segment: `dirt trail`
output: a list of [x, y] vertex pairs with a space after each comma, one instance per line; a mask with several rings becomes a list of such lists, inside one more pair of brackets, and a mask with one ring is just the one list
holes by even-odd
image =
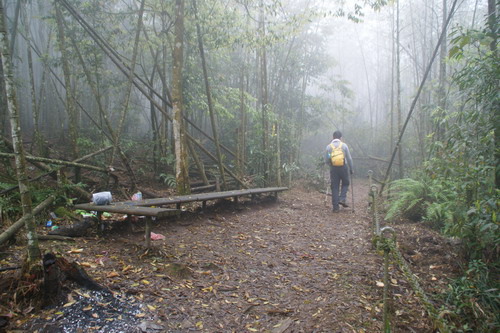
[[[368, 213], [368, 185], [355, 179], [355, 213], [349, 208], [343, 208], [340, 213], [331, 213], [330, 197], [299, 186], [281, 194], [277, 202], [267, 199], [255, 201], [243, 200], [237, 205], [228, 201], [211, 205], [205, 212], [187, 210], [179, 220], [155, 222], [152, 232], [164, 235], [166, 239], [153, 242], [153, 249], [146, 252], [142, 246], [144, 225], [139, 221], [131, 228], [125, 228], [122, 222], [116, 222], [104, 236], [79, 239], [76, 244], [60, 243], [45, 243], [46, 249], [61, 253], [69, 260], [76, 260], [99, 282], [108, 287], [129, 306], [135, 305], [137, 310], [115, 311], [97, 308], [106, 302], [88, 304], [91, 297], [79, 297], [83, 292], [72, 292], [67, 301], [75, 303], [34, 314], [11, 324], [11, 328], [18, 326], [34, 330], [70, 331], [83, 323], [88, 331], [117, 332], [189, 332], [376, 332], [382, 329], [382, 290], [376, 283], [382, 280], [382, 258], [373, 248], [371, 241], [371, 219]], [[423, 310], [394, 270], [391, 276], [398, 305], [397, 331], [430, 332], [428, 320], [421, 319]], [[86, 320], [75, 321], [73, 317], [78, 311], [87, 313]]]

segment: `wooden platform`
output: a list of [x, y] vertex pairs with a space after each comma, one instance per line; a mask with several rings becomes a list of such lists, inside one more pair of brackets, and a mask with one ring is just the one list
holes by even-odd
[[155, 217], [159, 219], [174, 215], [178, 215], [180, 212], [176, 209], [161, 208], [149, 207], [136, 206], [125, 204], [119, 202], [114, 204], [106, 205], [84, 204], [78, 204], [74, 206], [75, 209], [79, 209], [88, 211], [105, 212], [124, 214], [138, 216], [146, 216]]
[[282, 192], [289, 189], [286, 187], [271, 187], [267, 188], [260, 188], [236, 190], [231, 191], [203, 193], [181, 196], [175, 196], [164, 198], [157, 198], [134, 201], [126, 201], [121, 204], [136, 206], [159, 206], [176, 205], [179, 210], [182, 203], [197, 202], [202, 202], [204, 207], [207, 201], [229, 198], [233, 198], [237, 201], [238, 197], [247, 195], [254, 196], [261, 194], [270, 193], [275, 195], [276, 197], [278, 192]]
[[[260, 188], [218, 192], [203, 193], [183, 196], [176, 196], [165, 198], [158, 198], [132, 201], [118, 202], [107, 205], [83, 204], [77, 204], [73, 208], [89, 211], [96, 211], [100, 220], [102, 213], [106, 212], [123, 214], [135, 216], [146, 216], [146, 229], [145, 233], [146, 247], [150, 247], [151, 219], [154, 217], [160, 219], [171, 216], [180, 214], [180, 210], [182, 203], [197, 202], [201, 202], [205, 209], [207, 200], [215, 200], [229, 198], [233, 198], [237, 203], [238, 197], [249, 195], [253, 197], [261, 194], [270, 193], [276, 197], [278, 193], [289, 189], [285, 187], [270, 187], [268, 188]], [[160, 207], [174, 204], [177, 206], [176, 209]]]

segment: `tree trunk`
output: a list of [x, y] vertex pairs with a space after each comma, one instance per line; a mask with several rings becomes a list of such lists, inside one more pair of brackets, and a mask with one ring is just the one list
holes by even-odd
[[1, 60], [4, 70], [4, 79], [7, 98], [4, 102], [7, 106], [8, 113], [9, 111], [13, 146], [15, 154], [16, 173], [19, 185], [23, 214], [26, 218], [26, 224], [28, 244], [27, 269], [28, 272], [41, 272], [41, 267], [39, 263], [41, 258], [41, 254], [37, 239], [35, 219], [32, 214], [32, 202], [29, 190], [25, 154], [21, 135], [19, 111], [17, 101], [15, 85], [13, 78], [13, 68], [9, 49], [9, 45], [6, 27], [3, 1], [0, 1], [0, 17], [1, 49]]
[[183, 81], [182, 83], [183, 53], [184, 23], [184, 0], [176, 0], [175, 10], [176, 14], [175, 27], [175, 37], [173, 53], [172, 95], [173, 113], [173, 122], [174, 142], [176, 161], [176, 172], [177, 192], [181, 195], [189, 194], [190, 190], [187, 157], [187, 148], [185, 142], [185, 129], [183, 119]]
[[201, 30], [198, 17], [197, 12], [196, 0], [193, 0], [194, 13], [196, 22], [196, 28], [198, 41], [198, 45], [200, 53], [201, 60], [207, 98], [209, 113], [214, 141], [216, 149], [216, 154], [218, 161], [218, 165], [221, 178], [222, 182], [222, 189], [227, 191], [227, 187], [223, 164], [221, 151], [219, 143], [218, 132], [218, 127], [217, 129], [215, 110], [213, 109], [213, 105], [211, 92], [207, 69], [206, 61], [203, 43], [203, 39], [201, 34]]
[[238, 128], [237, 145], [237, 156], [238, 176], [241, 177], [245, 174], [245, 167], [246, 135], [246, 127], [247, 119], [246, 104], [245, 93], [248, 82], [245, 78], [246, 65], [242, 65], [240, 76], [240, 123]]
[[[37, 105], [36, 92], [34, 75], [33, 64], [33, 60], [31, 46], [30, 22], [29, 17], [26, 12], [26, 8], [23, 8], [22, 15], [23, 17], [26, 36], [27, 48], [28, 72], [29, 76], [31, 97], [31, 103], [33, 118], [33, 124], [34, 128], [32, 141], [33, 140], [32, 148], [35, 147], [37, 154], [43, 156], [43, 139], [41, 134], [39, 130], [39, 108]], [[45, 69], [44, 72], [45, 75]]]
[[[116, 151], [121, 139], [121, 135], [128, 111], [131, 92], [132, 89], [138, 50], [139, 44], [140, 34], [142, 27], [145, 0], [142, 0], [140, 6], [138, 17], [137, 27], [136, 32], [134, 43], [133, 52], [131, 63], [127, 77], [128, 80], [123, 103], [116, 136], [117, 141], [115, 148], [113, 152], [111, 161], [110, 165], [113, 165], [114, 158]], [[133, 191], [136, 185], [134, 182], [134, 186]]]
[[[68, 124], [71, 150], [72, 154], [72, 159], [77, 159], [79, 154], [77, 142], [78, 138], [78, 120], [75, 105], [75, 99], [73, 87], [71, 80], [71, 74], [69, 60], [69, 56], [67, 53], [63, 18], [59, 4], [56, 1], [55, 5], [59, 48], [61, 53], [61, 60], [65, 84], [66, 100], [66, 108], [68, 116]], [[80, 182], [80, 173], [77, 167], [75, 170], [75, 182]]]
[[[500, 116], [498, 110], [499, 110], [498, 99], [497, 99], [492, 107], [492, 120], [495, 125], [494, 128], [494, 135], [495, 157], [496, 161], [495, 174], [495, 184], [497, 189], [500, 189], [500, 141], [499, 137], [500, 131]], [[492, 41], [490, 44], [490, 48], [496, 60], [497, 58], [498, 22], [497, 21], [497, 7], [496, 0], [488, 0], [488, 28], [492, 37]]]
[[[401, 94], [401, 76], [400, 69], [401, 58], [400, 35], [400, 8], [399, 1], [397, 1], [396, 10], [396, 98], [397, 120], [398, 136], [401, 136], [402, 126], [402, 117]], [[396, 147], [398, 153], [399, 169], [398, 167], [399, 175], [399, 179], [403, 178], [404, 171], [403, 162], [402, 143], [400, 140]]]
[[[447, 39], [443, 38], [441, 42], [440, 50], [439, 77], [439, 84], [437, 97], [438, 101], [438, 106], [439, 110], [438, 117], [444, 117], [445, 113], [446, 103], [446, 86], [446, 60], [448, 51], [447, 50]], [[442, 0], [442, 28], [446, 33], [447, 4], [447, 0]], [[436, 130], [437, 140], [441, 140], [445, 137], [444, 128], [440, 127], [438, 121], [437, 129]]]
[[269, 108], [267, 80], [267, 63], [266, 54], [265, 37], [266, 33], [265, 28], [265, 18], [263, 1], [261, 0], [260, 3], [259, 32], [260, 41], [262, 45], [259, 48], [260, 90], [261, 117], [262, 135], [262, 153], [264, 157], [263, 164], [264, 179], [266, 184], [268, 183], [270, 174], [269, 151], [269, 130], [268, 117]]

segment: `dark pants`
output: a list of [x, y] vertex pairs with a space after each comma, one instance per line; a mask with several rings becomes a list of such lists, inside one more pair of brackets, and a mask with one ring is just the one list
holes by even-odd
[[333, 210], [339, 210], [339, 201], [345, 202], [348, 189], [350, 183], [348, 169], [347, 165], [342, 166], [330, 166], [330, 176], [331, 184], [332, 200]]

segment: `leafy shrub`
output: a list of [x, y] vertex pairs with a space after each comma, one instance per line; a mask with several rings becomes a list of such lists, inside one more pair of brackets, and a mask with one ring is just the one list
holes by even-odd
[[490, 264], [494, 263], [497, 259], [500, 248], [500, 230], [497, 218], [499, 199], [497, 194], [497, 200], [493, 197], [488, 200], [477, 201], [473, 207], [468, 210], [466, 219], [455, 221], [457, 222], [446, 226], [445, 233], [462, 238], [466, 257], [470, 259], [481, 259]]
[[448, 308], [453, 309], [454, 315], [454, 321], [457, 326], [454, 331], [461, 332], [498, 332], [500, 329], [500, 301], [498, 280], [491, 276], [488, 266], [480, 260], [474, 260], [469, 263], [468, 268], [464, 275], [451, 283], [448, 290], [446, 302]]

